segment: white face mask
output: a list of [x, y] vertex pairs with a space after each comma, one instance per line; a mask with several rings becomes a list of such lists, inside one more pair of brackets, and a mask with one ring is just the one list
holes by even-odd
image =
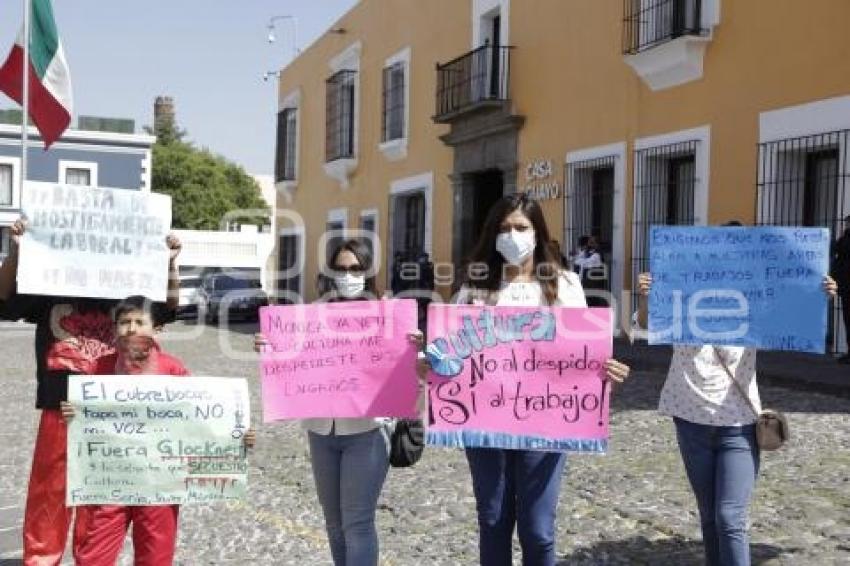
[[496, 243], [496, 249], [504, 258], [509, 263], [516, 266], [522, 265], [533, 253], [536, 246], [536, 238], [534, 230], [529, 229], [521, 232], [514, 230], [505, 233], [501, 233], [497, 236]]
[[362, 294], [365, 290], [365, 275], [357, 275], [350, 273], [347, 273], [335, 276], [334, 281], [336, 289], [339, 295], [344, 298], [354, 298]]

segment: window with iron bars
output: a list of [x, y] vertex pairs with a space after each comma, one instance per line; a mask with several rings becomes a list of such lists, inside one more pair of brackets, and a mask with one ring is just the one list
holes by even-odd
[[[296, 234], [280, 235], [278, 242], [278, 277], [276, 285], [277, 294], [275, 298], [277, 304], [291, 304], [301, 302], [304, 298], [300, 296], [301, 288], [302, 270], [296, 268], [299, 262], [299, 249], [301, 236]], [[324, 294], [325, 289], [319, 289], [319, 294]]]
[[0, 206], [6, 206], [11, 207], [13, 203], [14, 179], [14, 167], [10, 164], [0, 164]]
[[375, 248], [375, 241], [378, 236], [376, 230], [377, 218], [375, 214], [363, 214], [360, 219], [360, 229], [363, 233], [361, 237], [370, 251], [370, 254], [374, 254]]
[[8, 255], [10, 250], [11, 230], [9, 227], [0, 227], [0, 264]]
[[70, 185], [87, 186], [91, 186], [91, 180], [92, 174], [91, 169], [83, 168], [70, 168], [70, 167], [65, 170], [65, 177], [64, 182]]
[[595, 237], [603, 253], [610, 255], [612, 249], [613, 225], [614, 179], [615, 156], [607, 156], [568, 164], [566, 168], [567, 183], [570, 189], [565, 198], [564, 225], [568, 227], [566, 243], [569, 249], [574, 249], [580, 237], [587, 235]]
[[330, 162], [338, 159], [354, 157], [355, 135], [355, 91], [356, 71], [350, 70], [343, 70], [336, 73], [326, 81], [326, 161]]
[[408, 197], [404, 200], [404, 214], [405, 222], [403, 240], [404, 249], [411, 251], [422, 251], [424, 243], [425, 213], [425, 198], [423, 194], [419, 193]]
[[709, 31], [702, 26], [702, 0], [624, 0], [623, 53], [628, 54], [635, 54], [685, 35], [705, 35]]
[[297, 124], [297, 108], [287, 108], [278, 113], [277, 138], [277, 150], [275, 166], [275, 178], [276, 182], [285, 181], [292, 181], [296, 179], [296, 146]]
[[[597, 243], [596, 250], [602, 261], [602, 267], [583, 268], [577, 269], [582, 276], [582, 284], [586, 289], [611, 291], [610, 267], [612, 260], [613, 243], [614, 179], [616, 157], [612, 155], [570, 163], [566, 166], [566, 181], [569, 188], [564, 201], [564, 226], [568, 228], [565, 237], [568, 249], [577, 253], [579, 239], [583, 237], [593, 237]], [[609, 302], [591, 294], [588, 298], [588, 304], [592, 306], [607, 306]], [[572, 263], [577, 260], [579, 256], [573, 256]]]
[[414, 261], [418, 253], [424, 250], [426, 221], [426, 201], [424, 193], [418, 191], [413, 193], [401, 195], [394, 195], [390, 197], [391, 223], [391, 265], [395, 266], [397, 262]]
[[[649, 230], [652, 225], [692, 225], [696, 222], [694, 209], [696, 182], [696, 156], [698, 140], [682, 142], [635, 151], [635, 178], [632, 255], [632, 281], [636, 283], [638, 274], [649, 270]], [[633, 301], [638, 298], [634, 294]]]
[[406, 63], [398, 62], [383, 69], [382, 126], [382, 142], [404, 138], [405, 124], [405, 71]]
[[376, 219], [374, 215], [365, 215], [361, 217], [360, 228], [363, 232], [374, 234], [376, 226]]
[[763, 225], [821, 227], [829, 229], [833, 239], [830, 270], [838, 282], [841, 300], [833, 302], [829, 315], [827, 337], [827, 351], [847, 353], [850, 348], [845, 311], [850, 303], [850, 260], [849, 254], [837, 252], [842, 247], [835, 244], [849, 226], [844, 224], [843, 219], [850, 214], [850, 129], [760, 143], [758, 149], [756, 223]]
[[326, 233], [327, 237], [326, 241], [325, 258], [328, 265], [333, 258], [332, 256], [337, 249], [345, 240], [345, 226], [343, 222], [339, 221], [329, 221], [326, 225]]

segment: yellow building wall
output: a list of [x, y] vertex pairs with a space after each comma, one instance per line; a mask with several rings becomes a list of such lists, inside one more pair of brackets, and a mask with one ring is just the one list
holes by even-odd
[[[850, 94], [850, 38], [844, 29], [850, 18], [850, 2], [843, 0], [722, 0], [720, 22], [705, 53], [703, 79], [657, 92], [651, 91], [625, 62], [622, 50], [623, 3], [618, 0], [534, 0], [534, 10], [522, 10], [523, 2], [511, 3], [511, 43], [517, 47], [512, 56], [511, 85], [516, 112], [527, 117], [519, 137], [519, 160], [522, 165], [542, 156], [562, 165], [567, 152], [616, 142], [627, 141], [626, 194], [626, 263], [630, 262], [633, 174], [633, 140], [706, 125], [711, 127], [709, 223], [719, 223], [735, 217], [749, 223], [755, 220], [757, 147], [759, 139], [759, 113], [775, 109]], [[562, 202], [543, 201], [552, 233], [562, 234], [563, 225]]]
[[[319, 239], [325, 228], [328, 209], [348, 207], [348, 228], [357, 228], [362, 210], [374, 208], [379, 212], [378, 228], [384, 251], [378, 283], [382, 290], [386, 285], [386, 246], [389, 234], [389, 192], [392, 181], [429, 172], [434, 173], [432, 255], [443, 258], [451, 256], [451, 191], [447, 176], [452, 166], [452, 152], [438, 139], [448, 128], [433, 123], [436, 83], [435, 62], [449, 60], [467, 51], [470, 43], [470, 9], [466, 1], [448, 0], [363, 0], [332, 27], [346, 29], [344, 34], [326, 33], [281, 73], [279, 93], [282, 99], [297, 88], [301, 89], [299, 116], [301, 126], [298, 185], [291, 203], [279, 198], [279, 207], [296, 210], [305, 220], [307, 244], [305, 282], [306, 300], [313, 300], [316, 295], [313, 289], [317, 274]], [[358, 166], [350, 178], [350, 186], [346, 190], [324, 173], [325, 149], [325, 81], [332, 73], [328, 61], [358, 40], [362, 42], [359, 78], [359, 111]], [[392, 163], [377, 149], [381, 140], [382, 108], [382, 70], [387, 59], [406, 47], [411, 47], [408, 140], [407, 158]]]
[[[515, 113], [526, 117], [519, 135], [518, 186], [524, 185], [524, 165], [537, 158], [550, 159], [561, 182], [566, 152], [626, 141], [625, 283], [628, 288], [631, 238], [634, 139], [709, 125], [711, 132], [708, 220], [714, 224], [734, 217], [750, 223], [754, 220], [759, 112], [850, 94], [850, 39], [845, 28], [850, 20], [850, 0], [721, 0], [721, 18], [706, 49], [702, 79], [658, 92], [652, 92], [626, 63], [622, 54], [623, 4], [622, 0], [513, 0], [510, 4], [510, 44], [516, 47], [511, 56], [511, 91]], [[280, 97], [301, 88], [299, 180], [292, 203], [279, 198], [279, 207], [297, 210], [305, 219], [307, 235], [306, 299], [314, 298], [318, 242], [331, 208], [348, 207], [348, 227], [357, 227], [361, 209], [377, 208], [382, 242], [387, 242], [389, 185], [394, 180], [431, 171], [434, 175], [433, 212], [433, 260], [451, 260], [452, 194], [448, 176], [452, 169], [452, 151], [438, 139], [449, 127], [434, 124], [436, 63], [448, 61], [470, 51], [472, 0], [363, 0], [332, 27], [346, 29], [344, 34], [326, 33], [281, 73]], [[325, 134], [325, 81], [330, 75], [329, 60], [359, 39], [362, 43], [359, 79], [359, 164], [346, 191], [323, 173]], [[408, 157], [391, 163], [378, 151], [381, 123], [381, 73], [385, 59], [409, 45], [412, 50]], [[561, 199], [542, 202], [553, 237], [561, 238], [564, 224]], [[382, 288], [387, 281], [385, 271], [378, 279]]]

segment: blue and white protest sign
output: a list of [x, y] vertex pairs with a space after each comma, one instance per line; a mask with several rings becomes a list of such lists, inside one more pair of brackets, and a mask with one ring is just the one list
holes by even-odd
[[649, 301], [649, 344], [716, 344], [746, 346], [769, 350], [787, 350], [820, 353], [825, 351], [827, 323], [827, 298], [821, 285], [828, 270], [830, 235], [826, 228], [776, 227], [655, 227], [650, 230], [650, 270], [653, 280]]

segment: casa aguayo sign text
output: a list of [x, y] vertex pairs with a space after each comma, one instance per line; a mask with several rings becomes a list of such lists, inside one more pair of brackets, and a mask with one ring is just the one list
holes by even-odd
[[537, 159], [529, 162], [525, 168], [525, 183], [521, 190], [536, 200], [543, 200], [558, 199], [562, 193], [561, 181], [554, 176], [554, 172], [552, 161], [548, 159]]

